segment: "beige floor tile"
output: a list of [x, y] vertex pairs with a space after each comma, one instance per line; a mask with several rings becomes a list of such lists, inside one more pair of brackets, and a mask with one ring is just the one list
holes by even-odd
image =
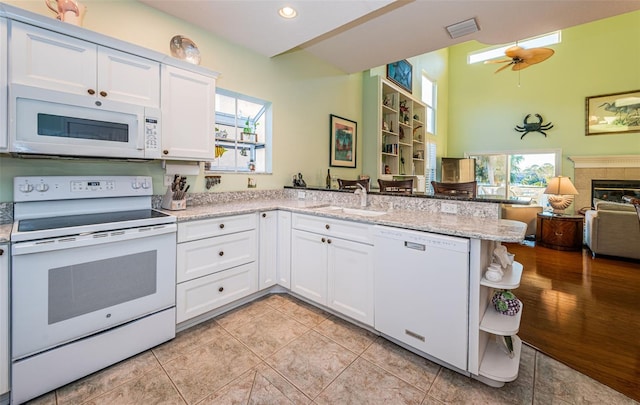
[[267, 363], [291, 382], [306, 395], [313, 399], [347, 367], [356, 358], [355, 354], [327, 338], [311, 330], [310, 332], [298, 338], [270, 357], [266, 359]]
[[353, 363], [337, 378], [315, 399], [315, 403], [322, 405], [343, 404], [392, 404], [396, 405], [407, 404], [414, 404], [419, 405], [425, 396], [425, 392], [421, 391], [402, 380], [366, 360], [359, 358]]
[[421, 405], [444, 405], [444, 403], [437, 400], [427, 395], [423, 401]]
[[149, 350], [140, 354], [120, 362], [110, 367], [92, 374], [62, 387], [57, 390], [58, 405], [71, 404], [78, 404], [103, 394], [128, 381], [139, 377], [158, 367], [159, 363]]
[[184, 405], [185, 402], [175, 389], [165, 372], [159, 366], [150, 372], [136, 379], [130, 381], [86, 403], [86, 405], [136, 405], [145, 404]]
[[432, 398], [447, 404], [471, 403], [476, 404], [531, 404], [533, 400], [533, 390], [535, 351], [523, 344], [518, 378], [514, 381], [506, 384], [501, 388], [494, 388], [448, 369], [442, 368], [428, 394]]
[[335, 316], [332, 316], [327, 319], [315, 327], [314, 330], [327, 337], [357, 354], [361, 354], [365, 350], [372, 344], [377, 337], [376, 335], [364, 329], [354, 325]]
[[234, 336], [248, 347], [255, 353], [261, 357], [264, 358], [274, 353], [286, 344], [307, 331], [308, 327], [294, 320], [275, 310], [271, 310], [255, 318], [250, 322], [238, 325], [234, 325], [228, 328], [228, 332]]
[[213, 328], [221, 328], [214, 320], [209, 320], [188, 329], [177, 334], [174, 339], [152, 349], [152, 351], [162, 365], [163, 364], [200, 346], [207, 343], [217, 335], [211, 332]]
[[368, 360], [412, 385], [423, 391], [428, 392], [441, 366], [406, 350], [380, 337], [362, 354], [362, 357]]
[[224, 405], [247, 404], [249, 400], [254, 382], [256, 371], [252, 369], [219, 390], [205, 398], [204, 400], [198, 403], [198, 405]]
[[266, 303], [274, 308], [279, 308], [284, 305], [288, 302], [291, 302], [292, 299], [290, 295], [285, 293], [273, 293], [263, 298]]
[[631, 404], [637, 405], [637, 402], [614, 390], [588, 377], [541, 353], [536, 354], [536, 372], [534, 405], [539, 405], [555, 403], [608, 405]]
[[216, 318], [216, 322], [225, 328], [236, 327], [251, 321], [255, 318], [263, 315], [267, 312], [273, 310], [273, 307], [268, 304], [264, 299], [260, 299], [239, 307]]
[[242, 344], [221, 328], [215, 328], [211, 330], [218, 335], [208, 343], [174, 359], [163, 365], [165, 370], [180, 392], [190, 405], [195, 403], [218, 390], [259, 363], [260, 359]]
[[261, 375], [295, 404], [307, 404], [311, 402], [311, 400], [292, 384], [270, 366], [265, 363], [262, 363], [256, 367], [257, 372]]
[[322, 322], [329, 317], [329, 314], [322, 310], [295, 298], [292, 297], [285, 302], [277, 309], [281, 312], [310, 327], [314, 327]]

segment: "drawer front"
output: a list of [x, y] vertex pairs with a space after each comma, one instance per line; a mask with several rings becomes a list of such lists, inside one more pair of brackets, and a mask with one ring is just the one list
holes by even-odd
[[293, 214], [292, 221], [292, 228], [300, 230], [312, 232], [358, 242], [369, 244], [373, 245], [372, 229], [371, 225], [362, 223], [332, 219], [324, 217], [300, 214]]
[[543, 226], [543, 238], [544, 242], [562, 247], [572, 247], [576, 245], [576, 242], [581, 235], [579, 231], [577, 222], [561, 221], [557, 220], [552, 222], [546, 222]]
[[255, 229], [257, 228], [257, 214], [247, 214], [241, 215], [214, 218], [189, 222], [179, 223], [178, 228], [177, 237], [178, 243], [234, 233], [244, 231]]
[[177, 244], [177, 283], [215, 273], [244, 264], [255, 261], [257, 256], [257, 230], [253, 230], [216, 237]]
[[257, 264], [253, 262], [235, 268], [178, 284], [176, 294], [176, 322], [180, 323], [251, 294], [257, 291], [258, 277]]

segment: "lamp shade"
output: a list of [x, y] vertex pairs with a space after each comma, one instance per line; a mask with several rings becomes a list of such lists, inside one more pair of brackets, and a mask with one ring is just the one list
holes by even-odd
[[575, 195], [579, 194], [578, 192], [572, 183], [569, 177], [562, 176], [558, 176], [550, 179], [547, 187], [544, 192], [544, 194], [561, 195]]

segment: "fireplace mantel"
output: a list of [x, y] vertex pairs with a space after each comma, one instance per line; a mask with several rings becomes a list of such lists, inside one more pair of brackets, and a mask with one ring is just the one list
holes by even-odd
[[569, 159], [574, 162], [574, 167], [577, 168], [640, 168], [640, 155], [605, 155], [601, 156], [570, 156]]

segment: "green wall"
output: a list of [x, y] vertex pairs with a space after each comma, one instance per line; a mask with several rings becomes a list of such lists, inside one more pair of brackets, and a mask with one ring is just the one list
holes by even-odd
[[[640, 12], [634, 12], [562, 30], [562, 43], [550, 47], [556, 51], [554, 56], [542, 63], [518, 72], [507, 70], [494, 74], [498, 65], [466, 64], [467, 53], [487, 46], [474, 41], [449, 48], [449, 75], [448, 156], [461, 156], [466, 152], [532, 150], [562, 148], [562, 173], [573, 177], [573, 164], [566, 157], [580, 155], [627, 155], [640, 153], [640, 133], [609, 135], [585, 136], [585, 97], [640, 89]], [[530, 133], [520, 140], [521, 135], [512, 128], [521, 124], [525, 115], [540, 113], [546, 122], [553, 122], [554, 128], [548, 131], [548, 138], [538, 133]]]
[[[169, 40], [176, 34], [187, 36], [196, 42], [202, 54], [201, 65], [221, 73], [217, 86], [273, 102], [273, 174], [252, 174], [260, 189], [278, 189], [290, 184], [293, 173], [303, 172], [308, 184], [323, 184], [329, 162], [329, 115], [334, 114], [362, 123], [362, 82], [360, 73], [348, 75], [303, 51], [297, 51], [269, 58], [230, 43], [204, 31], [133, 0], [106, 1], [102, 0], [83, 0], [88, 9], [84, 22], [85, 28], [169, 55]], [[129, 174], [153, 176], [155, 193], [163, 193], [162, 179], [164, 172], [159, 161], [144, 163], [111, 162], [94, 160], [60, 161], [37, 159], [18, 159], [2, 156], [0, 160], [0, 202], [12, 201], [12, 178], [17, 175]], [[214, 187], [211, 191], [246, 190], [248, 174], [222, 174], [222, 185]], [[6, 3], [53, 18], [53, 14], [46, 6], [44, 1], [14, 1]], [[357, 169], [332, 168], [332, 173], [347, 178], [356, 178], [361, 169], [362, 146], [358, 145]], [[204, 175], [190, 176], [191, 190], [198, 192], [204, 191]]]

